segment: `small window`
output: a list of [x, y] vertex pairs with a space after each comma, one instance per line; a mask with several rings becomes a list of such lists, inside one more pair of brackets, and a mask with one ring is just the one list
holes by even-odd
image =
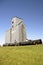
[[15, 21], [12, 21], [12, 25], [14, 22]]

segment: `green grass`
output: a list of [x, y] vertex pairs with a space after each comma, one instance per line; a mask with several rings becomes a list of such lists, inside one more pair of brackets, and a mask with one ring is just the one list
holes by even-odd
[[33, 45], [31, 46], [20, 46], [6, 47], [0, 47], [0, 65], [43, 65], [43, 45]]

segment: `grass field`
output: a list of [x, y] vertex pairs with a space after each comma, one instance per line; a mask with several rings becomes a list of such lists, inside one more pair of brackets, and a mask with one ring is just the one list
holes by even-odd
[[30, 46], [19, 46], [5, 47], [0, 47], [0, 65], [43, 65], [43, 45], [32, 45]]

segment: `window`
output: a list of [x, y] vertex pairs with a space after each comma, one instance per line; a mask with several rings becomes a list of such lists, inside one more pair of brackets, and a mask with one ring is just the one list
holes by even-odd
[[14, 22], [15, 21], [12, 21], [12, 25]]

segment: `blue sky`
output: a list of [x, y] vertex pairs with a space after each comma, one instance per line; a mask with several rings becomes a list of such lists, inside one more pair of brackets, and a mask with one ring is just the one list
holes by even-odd
[[0, 44], [6, 43], [5, 42], [5, 35], [6, 29], [7, 31], [10, 27], [11, 29], [11, 19], [16, 16], [20, 17], [21, 19], [22, 17], [24, 22], [26, 26], [26, 28], [27, 38], [30, 39], [37, 39], [41, 38], [43, 41], [43, 0], [0, 0]]

